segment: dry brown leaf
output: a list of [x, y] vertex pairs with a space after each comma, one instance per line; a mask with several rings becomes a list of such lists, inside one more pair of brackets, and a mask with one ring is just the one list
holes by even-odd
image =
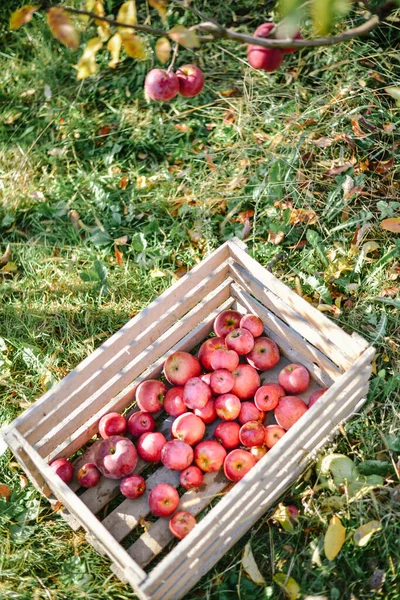
[[198, 48], [200, 45], [200, 43], [196, 33], [182, 25], [177, 25], [168, 31], [169, 37], [175, 42], [187, 48]]
[[47, 21], [53, 35], [57, 39], [66, 46], [72, 49], [78, 49], [80, 42], [79, 34], [72, 23], [68, 13], [60, 7], [51, 7], [47, 12]]
[[102, 48], [103, 44], [102, 40], [98, 36], [90, 39], [87, 43], [83, 53], [77, 64], [77, 79], [80, 80], [87, 78], [96, 73], [98, 66], [95, 59], [97, 52]]
[[207, 164], [210, 169], [211, 170], [215, 170], [216, 168], [215, 164], [214, 164], [212, 156], [208, 154], [206, 154], [205, 157]]
[[326, 175], [330, 176], [334, 176], [339, 175], [347, 170], [353, 166], [351, 164], [347, 162], [342, 165], [337, 166], [330, 169], [325, 172]]
[[393, 218], [389, 218], [384, 220], [380, 223], [380, 227], [385, 230], [389, 231], [393, 233], [400, 233], [400, 217], [397, 217]]
[[243, 231], [242, 229], [241, 239], [244, 240], [250, 235], [251, 231], [251, 224], [249, 220], [250, 219], [247, 219], [244, 224]]
[[[128, 0], [122, 4], [118, 12], [117, 17], [117, 22], [122, 23], [126, 25], [137, 25], [137, 12], [136, 7], [135, 0]], [[131, 33], [132, 29], [128, 27], [123, 27], [118, 27], [118, 31], [122, 33]]]
[[155, 53], [158, 60], [163, 64], [167, 63], [169, 61], [171, 54], [171, 45], [169, 39], [165, 37], [160, 37], [157, 41], [155, 45]]
[[109, 39], [107, 45], [107, 49], [111, 55], [111, 59], [108, 64], [109, 68], [116, 68], [119, 61], [121, 47], [122, 45], [122, 38], [120, 33], [116, 33]]
[[356, 136], [356, 137], [361, 138], [368, 136], [367, 135], [361, 128], [359, 124], [359, 120], [357, 119], [352, 119], [351, 122], [352, 127], [353, 131]]
[[238, 222], [244, 224], [246, 221], [247, 220], [253, 217], [255, 213], [254, 210], [246, 210], [248, 211], [239, 212], [236, 218], [232, 220], [235, 222]]
[[316, 213], [312, 209], [292, 208], [290, 215], [290, 224], [295, 225], [301, 223], [313, 224], [317, 222], [318, 218]]
[[346, 531], [341, 522], [339, 518], [335, 515], [331, 520], [328, 528], [325, 534], [324, 541], [324, 549], [325, 555], [330, 562], [337, 556], [341, 549], [345, 541], [346, 535]]
[[80, 217], [79, 213], [76, 210], [72, 209], [74, 210], [70, 210], [68, 214], [70, 220], [76, 232], [79, 232], [79, 225]]
[[126, 235], [119, 238], [114, 239], [114, 243], [117, 245], [127, 245], [128, 240], [128, 236]]
[[378, 294], [378, 297], [389, 297], [393, 298], [398, 297], [396, 296], [400, 294], [400, 287], [391, 286], [389, 287], [382, 288]]
[[132, 33], [122, 33], [122, 41], [124, 49], [127, 55], [138, 60], [146, 60], [147, 56], [146, 48], [144, 42], [136, 35]]
[[0, 497], [3, 497], [7, 499], [8, 501], [11, 495], [11, 491], [9, 487], [7, 485], [3, 484], [0, 483]]
[[189, 269], [185, 266], [180, 266], [174, 273], [175, 277], [178, 279], [182, 277], [187, 274], [188, 270]]
[[25, 489], [28, 485], [28, 480], [26, 476], [21, 474], [19, 477], [20, 485], [21, 489]]
[[235, 122], [236, 116], [236, 115], [234, 111], [230, 110], [226, 110], [224, 113], [223, 119], [223, 123], [226, 125], [230, 125]]
[[11, 247], [9, 243], [4, 253], [0, 258], [0, 267], [4, 267], [9, 261], [11, 257]]
[[192, 133], [193, 129], [189, 126], [186, 124], [181, 123], [177, 123], [176, 125], [175, 123], [175, 128], [179, 131], [183, 132], [184, 133]]
[[338, 306], [334, 305], [335, 304], [331, 305], [319, 304], [317, 307], [320, 312], [329, 312], [336, 318], [337, 318], [341, 315], [341, 311]]
[[385, 80], [379, 73], [375, 72], [370, 72], [369, 75], [372, 78], [380, 82], [385, 84], [386, 82]]
[[281, 231], [277, 233], [270, 231], [268, 233], [268, 242], [273, 244], [274, 245], [279, 245], [284, 239], [284, 232]]
[[166, 16], [168, 3], [167, 0], [149, 0], [149, 5], [157, 10], [158, 14], [165, 25], [167, 23]]
[[386, 173], [393, 168], [394, 164], [394, 157], [393, 157], [386, 161], [372, 161], [370, 164], [370, 169], [375, 172], [379, 174], [384, 174]]
[[122, 266], [124, 261], [123, 260], [123, 253], [118, 249], [118, 245], [116, 244], [114, 244], [114, 249], [116, 261], [119, 266]]
[[356, 147], [356, 145], [354, 141], [348, 134], [342, 133], [336, 133], [334, 137], [336, 141], [344, 141], [348, 146], [354, 150]]
[[35, 12], [41, 8], [40, 5], [26, 5], [15, 11], [11, 14], [10, 21], [10, 30], [16, 30], [25, 24], [31, 21], [33, 17], [34, 12]]
[[334, 139], [325, 137], [322, 137], [316, 140], [312, 140], [312, 144], [313, 144], [321, 148], [327, 148], [331, 146], [334, 142]]
[[390, 122], [383, 125], [383, 131], [384, 129], [385, 133], [390, 134], [395, 130], [396, 126], [394, 123]]
[[51, 503], [51, 507], [52, 509], [55, 513], [59, 512], [64, 509], [64, 507], [61, 501], [58, 500], [57, 502]]
[[119, 188], [123, 190], [125, 190], [127, 187], [129, 183], [129, 178], [125, 176], [121, 179], [121, 180], [119, 184]]
[[219, 93], [224, 97], [240, 96], [239, 92], [238, 88], [235, 87], [224, 91], [222, 91]]

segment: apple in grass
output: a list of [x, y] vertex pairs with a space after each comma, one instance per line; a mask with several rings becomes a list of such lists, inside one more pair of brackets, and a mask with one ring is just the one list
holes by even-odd
[[234, 350], [230, 350], [225, 346], [224, 348], [216, 349], [211, 356], [210, 362], [211, 364], [211, 368], [215, 370], [225, 369], [231, 372], [238, 366], [239, 362], [239, 355]]
[[95, 454], [94, 462], [96, 466], [103, 475], [111, 479], [119, 479], [132, 473], [137, 464], [138, 456], [137, 451], [133, 443], [128, 439], [121, 436], [111, 436], [100, 443]]
[[156, 413], [163, 409], [164, 399], [167, 392], [167, 388], [165, 384], [157, 380], [149, 379], [151, 380], [146, 380], [140, 383], [135, 392], [135, 396], [138, 407], [143, 411], [151, 413]]
[[182, 539], [188, 535], [192, 529], [196, 526], [197, 522], [195, 517], [190, 513], [186, 511], [177, 511], [171, 518], [169, 522], [169, 528], [172, 534], [178, 539]]
[[169, 356], [165, 362], [164, 365], [163, 371], [166, 378], [169, 383], [174, 386], [184, 386], [189, 379], [193, 377], [198, 377], [201, 373], [201, 364], [197, 358], [186, 352], [178, 351]]
[[192, 446], [199, 442], [203, 439], [205, 432], [205, 424], [200, 417], [190, 412], [188, 412], [177, 417], [173, 423], [171, 430], [172, 436], [177, 439], [181, 440]]
[[163, 447], [161, 451], [161, 461], [163, 465], [172, 470], [182, 471], [183, 470], [190, 466], [193, 461], [194, 452], [192, 447], [188, 444], [180, 440], [175, 439], [167, 442]]
[[296, 394], [304, 392], [308, 387], [310, 380], [310, 376], [308, 371], [303, 365], [297, 364], [289, 364], [280, 371], [278, 378], [278, 382], [288, 394]]
[[216, 318], [214, 322], [214, 331], [216, 336], [220, 337], [225, 338], [230, 332], [239, 327], [242, 314], [237, 311], [233, 310], [227, 310], [220, 313]]
[[279, 349], [276, 343], [272, 340], [266, 337], [258, 337], [255, 341], [252, 349], [246, 357], [247, 362], [253, 367], [262, 371], [269, 370], [278, 364], [280, 357]]
[[82, 466], [79, 470], [77, 474], [77, 479], [82, 487], [88, 488], [96, 486], [100, 479], [101, 475], [99, 471], [94, 463], [87, 463]]
[[179, 93], [179, 81], [177, 76], [174, 72], [169, 72], [163, 69], [156, 68], [148, 72], [145, 79], [145, 90], [147, 94], [152, 100], [159, 101], [167, 101], [172, 99]]
[[[284, 56], [282, 49], [276, 48], [267, 48], [254, 44], [250, 44], [247, 49], [247, 58], [250, 65], [254, 68], [263, 70], [267, 72], [272, 72], [279, 68], [283, 62]], [[263, 38], [272, 37], [271, 33], [276, 26], [272, 23], [264, 23], [258, 27], [254, 33], [254, 36]]]
[[205, 341], [201, 346], [198, 353], [198, 358], [203, 367], [208, 371], [214, 370], [211, 364], [211, 358], [214, 352], [219, 349], [226, 349], [225, 342], [223, 337], [215, 337]]
[[260, 377], [256, 370], [251, 366], [247, 364], [239, 364], [235, 370], [232, 373], [235, 379], [234, 385], [231, 391], [231, 393], [237, 396], [241, 400], [246, 400], [253, 397], [260, 386]]
[[161, 483], [157, 485], [150, 491], [148, 501], [150, 510], [153, 515], [160, 517], [167, 517], [173, 514], [177, 508], [179, 503], [179, 495], [175, 488], [168, 484], [164, 483]]
[[297, 420], [307, 412], [308, 408], [306, 404], [299, 398], [295, 396], [283, 396], [279, 401], [277, 406], [274, 410], [274, 415], [278, 425], [287, 430], [295, 424]]
[[239, 356], [247, 354], [253, 349], [255, 341], [252, 335], [248, 329], [241, 328], [237, 328], [231, 332], [226, 336], [225, 341], [226, 345], [229, 350], [234, 350]]
[[217, 414], [219, 418], [225, 421], [232, 421], [236, 419], [240, 413], [241, 407], [241, 403], [238, 397], [231, 393], [229, 393], [218, 396], [215, 401], [215, 409]]
[[158, 432], [148, 432], [141, 435], [137, 443], [137, 451], [140, 457], [141, 458], [146, 461], [155, 463], [160, 462], [161, 458], [161, 453], [162, 449], [167, 442], [166, 438], [162, 433]]
[[65, 458], [59, 458], [52, 462], [49, 465], [62, 480], [66, 483], [70, 483], [73, 477], [73, 467], [69, 460]]
[[309, 408], [314, 405], [317, 400], [329, 389], [327, 388], [323, 389], [322, 389], [315, 392], [311, 395], [309, 400], [308, 407]]
[[265, 439], [265, 429], [263, 425], [258, 421], [247, 421], [240, 429], [239, 434], [239, 438], [242, 445], [249, 447], [261, 446], [264, 445]]
[[154, 431], [156, 427], [156, 423], [153, 417], [150, 413], [143, 411], [139, 411], [134, 413], [129, 417], [127, 426], [130, 434], [134, 437], [140, 437], [143, 433], [150, 432]]
[[218, 417], [217, 413], [215, 409], [215, 400], [209, 400], [206, 405], [202, 408], [198, 409], [198, 408], [194, 409], [194, 414], [202, 419], [205, 424], [210, 424], [214, 422]]
[[203, 483], [203, 473], [200, 468], [194, 465], [192, 465], [184, 469], [180, 474], [180, 484], [186, 489], [190, 489], [200, 487]]
[[226, 455], [226, 451], [221, 444], [213, 440], [208, 440], [199, 443], [195, 448], [194, 453], [194, 462], [203, 472], [217, 472], [222, 466]]
[[269, 411], [274, 409], [277, 405], [280, 398], [286, 395], [285, 391], [279, 384], [273, 383], [269, 383], [260, 387], [255, 394], [254, 401], [257, 408], [264, 411]]
[[204, 86], [204, 75], [200, 68], [192, 64], [186, 64], [178, 68], [176, 72], [179, 84], [179, 95], [186, 97], [193, 97], [199, 94], [202, 90]]
[[256, 338], [262, 335], [264, 331], [264, 325], [261, 319], [256, 315], [251, 314], [247, 314], [242, 317], [240, 324], [240, 328], [245, 328], [251, 333], [254, 338]]
[[265, 418], [265, 413], [261, 410], [252, 402], [247, 401], [241, 403], [241, 409], [238, 418], [239, 424], [243, 425], [249, 421], [260, 421], [262, 424]]
[[120, 491], [125, 498], [134, 499], [138, 498], [143, 495], [146, 490], [146, 484], [145, 480], [142, 476], [134, 474], [135, 475], [130, 475], [121, 480], [120, 485]]
[[230, 392], [233, 386], [234, 382], [234, 378], [231, 372], [226, 369], [218, 369], [211, 374], [210, 381], [210, 385], [211, 389], [214, 394], [224, 394]]
[[177, 417], [187, 412], [187, 408], [183, 400], [183, 386], [177, 386], [168, 390], [165, 396], [164, 401], [164, 409], [169, 416]]
[[241, 449], [234, 449], [226, 457], [224, 463], [224, 472], [226, 477], [231, 481], [236, 482], [242, 479], [256, 463], [256, 459], [249, 451]]
[[183, 399], [186, 406], [191, 409], [204, 408], [207, 403], [212, 397], [211, 388], [207, 384], [202, 381], [200, 377], [193, 377], [188, 380], [184, 386]]
[[123, 436], [126, 432], [127, 428], [127, 424], [126, 420], [124, 416], [116, 412], [112, 412], [107, 414], [102, 417], [99, 422], [99, 433], [102, 438], [105, 439], [113, 435], [119, 435]]
[[230, 450], [236, 448], [240, 445], [239, 434], [240, 429], [240, 425], [234, 421], [227, 421], [218, 424], [214, 432], [214, 436], [219, 443], [222, 444], [225, 449]]
[[265, 426], [265, 444], [269, 450], [281, 439], [286, 432], [283, 428], [278, 425], [273, 424]]

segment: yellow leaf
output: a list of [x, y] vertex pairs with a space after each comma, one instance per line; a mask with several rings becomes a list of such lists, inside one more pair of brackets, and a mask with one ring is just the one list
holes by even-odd
[[281, 524], [284, 530], [288, 532], [293, 532], [294, 530], [293, 524], [290, 518], [290, 513], [287, 507], [283, 503], [279, 503], [277, 507], [273, 515], [272, 514], [272, 519], [276, 521]]
[[361, 526], [354, 532], [353, 536], [353, 540], [356, 546], [362, 547], [367, 544], [374, 533], [381, 530], [382, 528], [380, 521], [373, 520]]
[[285, 573], [276, 573], [273, 578], [274, 582], [281, 587], [285, 594], [289, 600], [295, 600], [300, 597], [300, 586], [292, 577], [288, 577]]
[[338, 517], [334, 516], [331, 520], [328, 528], [325, 535], [324, 542], [324, 551], [327, 558], [331, 561], [335, 558], [340, 551], [345, 541], [346, 531]]
[[156, 9], [160, 17], [164, 24], [166, 24], [166, 19], [167, 7], [168, 3], [167, 0], [149, 0], [149, 2], [150, 6]]
[[103, 43], [99, 37], [91, 38], [87, 43], [83, 54], [79, 60], [77, 66], [78, 71], [77, 75], [77, 79], [80, 80], [84, 79], [96, 73], [98, 66], [96, 63], [95, 56], [98, 51], [103, 47]]
[[368, 242], [367, 242], [363, 245], [361, 250], [364, 255], [366, 255], [379, 249], [379, 244], [376, 242], [370, 241]]
[[389, 95], [396, 100], [396, 105], [399, 106], [400, 106], [400, 87], [390, 86], [385, 88], [384, 87], [385, 92]]
[[122, 44], [122, 39], [120, 34], [116, 33], [115, 35], [110, 38], [107, 45], [107, 49], [111, 54], [111, 59], [107, 65], [111, 68], [115, 68], [119, 61], [120, 52]]
[[200, 46], [200, 43], [198, 39], [197, 34], [192, 30], [188, 29], [182, 25], [177, 25], [169, 30], [168, 34], [170, 38], [174, 41], [187, 48], [196, 48]]
[[162, 37], [157, 40], [155, 47], [155, 52], [156, 56], [161, 63], [164, 64], [170, 59], [171, 51], [171, 47], [170, 42], [167, 37]]
[[146, 48], [142, 40], [136, 35], [132, 33], [122, 33], [122, 41], [124, 49], [127, 55], [131, 57], [139, 60], [143, 60], [147, 58]]
[[102, 23], [97, 26], [98, 37], [104, 42], [105, 42], [110, 38], [111, 34], [111, 29], [109, 23], [105, 22], [98, 21], [98, 23]]
[[40, 9], [40, 5], [26, 5], [15, 11], [11, 14], [10, 21], [10, 30], [16, 30], [25, 24], [31, 21], [33, 16], [33, 13]]
[[254, 558], [251, 547], [250, 543], [247, 543], [244, 548], [242, 556], [242, 568], [253, 582], [254, 583], [261, 586], [265, 586], [266, 584], [265, 580], [259, 570]]
[[[94, 8], [96, 1], [97, 0], [85, 0], [84, 5], [84, 10], [88, 11], [89, 12], [94, 12]], [[89, 23], [90, 17], [87, 15], [78, 15], [79, 20], [80, 20], [85, 23]]]
[[[120, 8], [117, 17], [117, 22], [119, 22], [128, 25], [137, 25], [137, 14], [135, 0], [129, 0], [123, 4]], [[119, 32], [130, 32], [132, 28], [122, 27], [118, 27]]]
[[47, 13], [47, 20], [53, 36], [69, 48], [76, 49], [79, 47], [80, 41], [79, 35], [72, 23], [67, 12], [61, 8], [57, 7], [51, 7]]
[[390, 218], [383, 220], [380, 224], [381, 228], [394, 233], [400, 233], [400, 217], [396, 217], [394, 218]]

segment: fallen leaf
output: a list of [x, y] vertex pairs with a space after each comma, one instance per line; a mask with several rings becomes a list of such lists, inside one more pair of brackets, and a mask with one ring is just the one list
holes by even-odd
[[357, 119], [352, 119], [351, 122], [353, 131], [356, 136], [356, 137], [360, 138], [362, 137], [366, 137], [367, 135], [361, 128], [359, 124], [359, 120]]
[[236, 116], [236, 115], [234, 111], [230, 110], [226, 110], [224, 113], [223, 118], [223, 123], [226, 125], [230, 125], [235, 122]]
[[356, 149], [356, 144], [352, 138], [347, 134], [343, 133], [339, 133], [335, 134], [334, 139], [337, 141], [342, 141], [346, 143], [352, 150]]
[[244, 224], [246, 221], [254, 216], [255, 212], [254, 210], [246, 210], [248, 211], [239, 212], [236, 218], [232, 220], [235, 222], [238, 222]]
[[342, 165], [338, 165], [340, 166], [333, 167], [325, 172], [326, 175], [330, 176], [334, 176], [339, 175], [344, 172], [351, 168], [353, 166], [349, 163], [345, 163]]
[[206, 154], [205, 156], [206, 162], [211, 171], [216, 169], [216, 168], [215, 164], [214, 164], [212, 156], [210, 154]]
[[380, 223], [380, 227], [385, 230], [395, 233], [400, 233], [400, 217], [395, 217], [393, 218], [389, 218], [384, 220]]
[[40, 5], [26, 5], [15, 11], [11, 14], [10, 21], [10, 30], [16, 30], [25, 24], [31, 21], [33, 17], [34, 12], [35, 12], [41, 8]]
[[299, 223], [315, 224], [318, 219], [317, 214], [312, 209], [294, 208], [291, 211], [289, 221], [291, 225], [295, 225]]
[[313, 144], [321, 148], [327, 148], [331, 146], [334, 142], [334, 139], [325, 137], [322, 137], [316, 140], [312, 140], [312, 144]]
[[127, 245], [128, 240], [128, 236], [126, 235], [119, 238], [114, 239], [114, 243], [117, 245]]
[[130, 32], [131, 33], [122, 33], [122, 42], [124, 49], [126, 53], [129, 57], [134, 58], [138, 60], [146, 60], [147, 56], [146, 48], [144, 42], [136, 35]]
[[28, 485], [28, 480], [26, 476], [21, 474], [19, 477], [20, 485], [21, 489], [25, 489]]
[[381, 522], [376, 520], [373, 520], [361, 526], [354, 532], [353, 536], [353, 540], [356, 546], [362, 547], [366, 545], [369, 541], [374, 533], [382, 529]]
[[11, 248], [10, 244], [8, 244], [4, 254], [0, 257], [0, 267], [4, 267], [9, 261], [11, 257]]
[[389, 95], [396, 100], [396, 103], [399, 107], [400, 105], [400, 87], [390, 86], [385, 88], [384, 87], [385, 92]]
[[396, 125], [394, 123], [390, 122], [389, 123], [385, 123], [383, 126], [383, 131], [384, 129], [385, 133], [390, 134], [396, 129]]
[[125, 190], [127, 187], [129, 183], [129, 178], [125, 176], [121, 179], [121, 180], [119, 184], [119, 188], [123, 190]]
[[8, 501], [11, 495], [11, 491], [9, 487], [7, 485], [3, 484], [0, 483], [0, 497], [3, 497], [7, 499]]
[[139, 521], [139, 525], [143, 528], [145, 532], [147, 532], [153, 524], [150, 520], [146, 520], [144, 517], [140, 516]]
[[108, 64], [109, 68], [116, 68], [119, 61], [121, 46], [122, 48], [122, 38], [120, 33], [116, 33], [109, 39], [107, 45], [107, 49], [111, 55], [111, 59]]
[[102, 40], [98, 37], [95, 37], [88, 40], [83, 53], [77, 64], [77, 79], [80, 80], [87, 78], [96, 73], [98, 66], [95, 59], [97, 52], [102, 48], [103, 44]]
[[385, 83], [385, 80], [379, 73], [375, 72], [370, 72], [368, 76], [380, 82], [381, 83]]
[[385, 571], [381, 569], [376, 569], [369, 579], [368, 582], [369, 588], [373, 590], [379, 591], [382, 587], [385, 580]]
[[[136, 7], [135, 0], [128, 0], [122, 4], [118, 12], [117, 17], [117, 22], [122, 23], [126, 25], [137, 25], [137, 12]], [[128, 27], [119, 26], [118, 29], [119, 32], [124, 33], [124, 32], [131, 33], [132, 29]]]
[[254, 557], [251, 547], [250, 542], [245, 545], [242, 556], [241, 565], [243, 569], [249, 577], [254, 584], [261, 586], [265, 586], [266, 584], [264, 577], [262, 576], [256, 563]]
[[47, 21], [53, 36], [66, 46], [72, 49], [78, 49], [80, 42], [80, 38], [79, 34], [72, 23], [68, 13], [60, 7], [51, 7], [47, 12]]
[[179, 131], [183, 132], [184, 133], [192, 133], [193, 129], [189, 126], [186, 124], [181, 123], [177, 123], [176, 125], [175, 123], [175, 128]]
[[241, 233], [241, 239], [244, 240], [250, 235], [251, 231], [251, 224], [249, 219], [247, 219], [244, 224], [243, 229]]
[[238, 88], [235, 87], [224, 91], [221, 91], [220, 94], [224, 97], [238, 96], [239, 94], [239, 92]]
[[4, 267], [2, 267], [0, 272], [3, 274], [6, 273], [10, 273], [14, 272], [18, 270], [18, 267], [16, 263], [12, 262], [8, 262]]
[[177, 25], [168, 31], [169, 37], [175, 42], [187, 48], [198, 48], [200, 45], [200, 43], [196, 33], [182, 25]]
[[118, 248], [117, 244], [114, 244], [114, 250], [116, 261], [119, 266], [122, 266], [124, 261], [123, 260], [123, 254]]
[[70, 210], [68, 214], [70, 220], [76, 232], [79, 232], [79, 225], [80, 217], [79, 213], [76, 210], [72, 209], [74, 210]]
[[339, 518], [335, 515], [331, 520], [328, 528], [325, 534], [324, 541], [324, 549], [325, 555], [331, 562], [337, 556], [341, 549], [345, 541], [346, 535], [346, 531], [341, 522]]
[[318, 304], [317, 309], [321, 312], [329, 312], [336, 318], [337, 318], [341, 315], [341, 311], [337, 306], [333, 304], [331, 305], [322, 304]]
[[289, 600], [295, 600], [300, 597], [300, 587], [293, 577], [289, 577], [284, 573], [276, 573], [273, 577], [273, 581], [282, 588], [283, 591]]
[[161, 63], [164, 64], [168, 62], [170, 58], [171, 52], [171, 45], [169, 40], [165, 37], [160, 37], [157, 41], [155, 45], [155, 52], [156, 56]]
[[279, 503], [276, 509], [271, 518], [281, 524], [284, 530], [291, 533], [294, 529], [289, 510], [283, 503]]
[[364, 255], [368, 255], [370, 253], [375, 251], [379, 249], [379, 244], [376, 242], [370, 241], [363, 244], [361, 251]]
[[268, 242], [273, 244], [274, 245], [278, 245], [283, 241], [285, 236], [283, 231], [280, 231], [277, 233], [270, 230], [268, 233]]
[[163, 271], [157, 268], [153, 268], [150, 272], [150, 276], [153, 278], [161, 278], [166, 276], [166, 273]]
[[61, 501], [58, 500], [57, 502], [51, 503], [51, 507], [52, 509], [55, 513], [59, 512], [64, 509], [64, 507]]
[[378, 295], [380, 297], [387, 297], [396, 298], [400, 293], [400, 288], [398, 287], [393, 286], [389, 287], [386, 287], [381, 289]]
[[164, 24], [166, 24], [167, 20], [166, 19], [167, 7], [168, 3], [167, 0], [149, 0], [149, 5], [157, 10], [158, 13], [160, 17]]
[[180, 266], [174, 273], [174, 274], [178, 280], [179, 279], [188, 273], [188, 268], [185, 266]]
[[386, 173], [393, 168], [394, 164], [394, 157], [393, 157], [386, 161], [371, 161], [370, 165], [370, 169], [375, 172], [379, 174], [384, 174]]

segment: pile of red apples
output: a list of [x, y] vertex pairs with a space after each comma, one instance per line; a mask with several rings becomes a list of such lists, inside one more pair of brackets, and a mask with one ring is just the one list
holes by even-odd
[[[139, 457], [149, 463], [161, 463], [166, 467], [180, 472], [180, 484], [184, 489], [199, 488], [203, 483], [204, 473], [216, 472], [223, 468], [225, 476], [232, 482], [240, 481], [251, 469], [319, 398], [326, 390], [320, 390], [311, 395], [308, 406], [296, 395], [305, 392], [309, 385], [310, 377], [306, 367], [292, 363], [280, 371], [277, 382], [261, 385], [259, 373], [274, 368], [280, 360], [279, 348], [274, 341], [263, 335], [264, 327], [260, 317], [253, 315], [244, 315], [234, 310], [220, 312], [214, 322], [214, 336], [202, 344], [196, 357], [186, 352], [176, 352], [168, 357], [163, 366], [164, 377], [170, 386], [159, 380], [145, 380], [136, 388], [135, 397], [139, 410], [128, 418], [115, 412], [104, 415], [99, 421], [99, 435], [103, 438], [96, 451], [93, 463], [85, 464], [77, 473], [78, 482], [85, 487], [94, 487], [102, 476], [120, 480], [120, 492], [127, 498], [134, 500], [146, 492], [146, 483], [144, 477], [133, 473]], [[159, 483], [148, 494], [149, 510], [157, 517], [171, 517], [169, 524], [171, 532], [181, 540], [196, 524], [196, 517], [185, 511], [177, 511], [180, 496], [174, 487], [166, 483]], [[50, 464], [65, 482], [69, 483], [73, 476], [73, 467], [69, 459], [61, 458]], [[156, 418], [164, 410], [173, 420], [170, 441], [157, 428]], [[272, 410], [277, 424], [264, 425], [268, 411]], [[213, 424], [213, 439], [205, 439], [206, 426]]]

